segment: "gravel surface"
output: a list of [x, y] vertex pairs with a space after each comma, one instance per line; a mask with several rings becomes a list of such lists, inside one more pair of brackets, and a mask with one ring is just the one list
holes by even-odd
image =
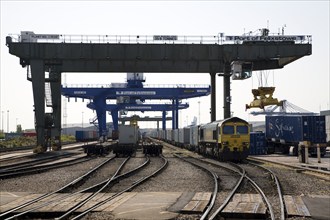
[[[204, 171], [186, 162], [176, 158], [168, 158], [168, 165], [166, 169], [162, 173], [151, 179], [142, 185], [135, 188], [134, 191], [141, 192], [147, 191], [152, 192], [208, 192], [213, 191], [213, 178]], [[157, 168], [161, 166], [162, 162], [159, 163], [159, 160], [155, 161], [156, 158], [151, 158], [152, 160], [151, 167]]]
[[[134, 192], [213, 192], [213, 179], [207, 172], [192, 165], [173, 156], [174, 152], [184, 154], [195, 155], [197, 154], [178, 148], [171, 148], [164, 146], [163, 153], [168, 160], [168, 166], [159, 174], [133, 189]], [[105, 160], [107, 158], [99, 157], [84, 163], [56, 169], [41, 173], [8, 179], [0, 180], [0, 191], [22, 192], [47, 193], [55, 190], [85, 173]], [[308, 195], [330, 195], [330, 182], [302, 173], [298, 173], [292, 169], [267, 163], [267, 168], [271, 169], [278, 177], [285, 195], [295, 195], [299, 196]], [[224, 169], [206, 163], [204, 164], [219, 176], [219, 191], [216, 199], [215, 206], [217, 208], [221, 205], [237, 182], [240, 176]], [[262, 170], [245, 164], [244, 167], [247, 171], [249, 176], [257, 182], [261, 187], [266, 189], [267, 195], [275, 209], [279, 209], [272, 203], [276, 203], [277, 192], [272, 184], [273, 182], [269, 174]], [[130, 185], [135, 181], [157, 170], [163, 163], [162, 158], [151, 157], [150, 162], [146, 167], [141, 169], [137, 174], [122, 180], [117, 184], [112, 187], [107, 188], [104, 192], [118, 192]], [[112, 176], [115, 171], [125, 158], [117, 158], [104, 166], [89, 178], [76, 190], [88, 187], [106, 179]], [[139, 150], [135, 157], [131, 158], [123, 168], [122, 173], [129, 171], [145, 162], [146, 158]], [[112, 213], [92, 213], [84, 217], [84, 219], [113, 219]], [[245, 187], [241, 189], [240, 193], [256, 193], [253, 187], [245, 180]], [[176, 219], [198, 219], [200, 215], [184, 215], [180, 214]], [[207, 162], [211, 161], [218, 164], [227, 164], [209, 159], [203, 159]], [[309, 219], [307, 218], [290, 218], [293, 219]], [[111, 154], [106, 157], [114, 156]]]
[[330, 195], [330, 182], [323, 179], [320, 179], [315, 176], [310, 175], [303, 173], [299, 173], [292, 169], [281, 166], [274, 165], [268, 164], [267, 167], [273, 171], [277, 176], [281, 184], [283, 190], [283, 194], [286, 195], [306, 196], [313, 195]]
[[[74, 188], [71, 188], [64, 191], [66, 192], [76, 192], [87, 188], [97, 184], [98, 183], [108, 179], [111, 178], [116, 171], [120, 165], [125, 159], [126, 158], [115, 158], [102, 166], [95, 172], [92, 173], [89, 177], [79, 184], [79, 186], [74, 186]], [[110, 157], [114, 156], [115, 155], [111, 155]]]

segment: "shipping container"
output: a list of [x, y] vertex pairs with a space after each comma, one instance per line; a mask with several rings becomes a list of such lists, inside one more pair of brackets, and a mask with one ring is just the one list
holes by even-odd
[[170, 143], [172, 140], [172, 130], [171, 129], [167, 129], [166, 132], [166, 142]]
[[183, 145], [185, 146], [189, 145], [190, 139], [190, 129], [189, 127], [185, 127], [184, 129], [183, 127]]
[[179, 129], [175, 129], [173, 130], [173, 134], [172, 138], [174, 142], [174, 145], [178, 145], [179, 143]]
[[23, 137], [23, 133], [4, 133], [5, 137], [5, 140], [7, 140], [21, 137], [22, 135]]
[[296, 143], [302, 141], [308, 141], [314, 143], [326, 143], [325, 122], [325, 116], [266, 116], [266, 138], [274, 141], [278, 141], [282, 143]]
[[97, 132], [94, 130], [77, 130], [75, 134], [76, 140], [78, 142], [79, 142], [96, 141], [98, 138]]
[[266, 137], [264, 132], [251, 132], [250, 135], [250, 140], [249, 155], [263, 155], [267, 154], [267, 150]]
[[326, 121], [326, 134], [327, 136], [326, 141], [329, 142], [330, 142], [330, 115], [326, 115], [325, 117]]
[[190, 148], [195, 149], [196, 146], [197, 148], [199, 141], [199, 126], [197, 125], [195, 126], [191, 126], [190, 128], [190, 132], [189, 137], [190, 135], [189, 142]]
[[326, 143], [325, 116], [297, 116], [288, 115], [284, 116], [266, 116], [266, 136], [268, 148], [268, 153], [281, 152], [287, 155], [290, 151], [290, 148], [293, 147], [293, 154], [296, 155], [298, 154], [298, 148], [299, 142], [308, 142], [310, 146], [309, 149], [309, 153], [312, 155], [316, 155], [317, 150], [315, 146], [318, 145], [317, 144], [321, 146], [321, 155], [324, 156], [326, 151], [326, 147], [324, 147]]
[[24, 132], [23, 135], [25, 137], [36, 137], [37, 135], [37, 133], [35, 132]]
[[119, 145], [126, 144], [131, 144], [133, 145], [138, 143], [138, 136], [139, 138], [138, 130], [137, 126], [125, 125], [119, 125], [119, 132], [118, 143]]

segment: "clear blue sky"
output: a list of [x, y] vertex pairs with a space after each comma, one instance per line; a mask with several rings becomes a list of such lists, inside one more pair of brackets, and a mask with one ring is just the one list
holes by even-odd
[[[282, 26], [286, 24], [285, 35], [313, 35], [313, 54], [288, 65], [282, 69], [269, 71], [268, 86], [276, 86], [275, 97], [281, 100], [285, 99], [309, 111], [318, 112], [329, 108], [330, 101], [329, 94], [329, 1], [157, 1], [13, 1], [1, 0], [1, 64], [1, 80], [0, 84], [1, 94], [0, 110], [4, 112], [4, 129], [7, 130], [7, 110], [9, 110], [9, 128], [14, 131], [16, 123], [22, 124], [23, 129], [34, 127], [32, 84], [26, 80], [26, 69], [20, 66], [18, 58], [9, 54], [8, 49], [5, 45], [5, 38], [8, 34], [23, 31], [33, 31], [40, 34], [79, 34], [94, 35], [99, 34], [122, 35], [215, 35], [220, 32], [230, 35], [241, 35], [245, 32], [252, 31], [269, 26], [270, 33], [277, 33]], [[236, 116], [251, 120], [262, 120], [262, 118], [250, 116], [245, 110], [245, 105], [253, 100], [251, 89], [258, 86], [258, 72], [253, 72], [253, 78], [243, 81], [232, 81], [232, 110]], [[210, 84], [209, 74], [170, 74], [158, 74], [146, 73], [147, 84]], [[126, 77], [124, 73], [112, 74], [77, 74], [67, 74], [67, 83], [99, 83], [124, 82]], [[187, 100], [192, 108], [181, 112], [181, 126], [191, 121], [194, 116], [198, 116], [198, 100], [201, 104], [200, 113], [202, 122], [209, 122], [210, 97]], [[81, 123], [83, 111], [85, 122], [94, 117], [94, 113], [85, 107], [87, 102], [68, 103], [68, 124]], [[217, 119], [223, 118], [222, 78], [217, 77]], [[162, 113], [149, 113], [151, 117]], [[147, 124], [144, 126], [155, 126], [155, 124]], [[112, 121], [109, 115], [107, 121]]]

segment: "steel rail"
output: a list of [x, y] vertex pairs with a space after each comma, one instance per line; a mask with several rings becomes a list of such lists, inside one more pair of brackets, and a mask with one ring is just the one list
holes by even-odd
[[[242, 184], [246, 174], [246, 172], [243, 168], [242, 172], [239, 172], [241, 175], [240, 179], [237, 182], [234, 188], [227, 197], [220, 207], [210, 216], [209, 220], [211, 220], [215, 219], [218, 215], [229, 203], [240, 186]], [[217, 164], [217, 166], [219, 166], [226, 169], [230, 170], [234, 172], [237, 172], [237, 170], [231, 169], [227, 167]]]
[[53, 164], [49, 164], [44, 166], [36, 167], [29, 167], [25, 169], [23, 168], [16, 171], [8, 170], [10, 171], [6, 172], [0, 173], [0, 179], [5, 178], [13, 177], [19, 175], [23, 175], [36, 173], [42, 171], [58, 168], [64, 167], [70, 165], [72, 165], [87, 161], [92, 159], [85, 156], [83, 157], [74, 159], [69, 161], [65, 161]]
[[249, 157], [248, 161], [249, 160], [252, 160], [257, 162], [268, 163], [276, 164], [282, 166], [289, 167], [295, 169], [300, 169], [308, 174], [313, 173], [320, 174], [325, 176], [325, 178], [321, 178], [328, 180], [330, 176], [330, 171], [326, 171], [322, 170], [314, 169], [308, 167], [293, 165], [287, 163], [276, 161], [272, 161], [259, 158], [253, 157]]
[[[272, 220], [275, 220], [275, 216], [271, 205], [269, 201], [266, 196], [262, 190], [255, 181], [252, 180], [249, 176], [245, 175], [245, 177], [250, 183], [259, 193], [262, 197], [266, 204], [269, 210], [269, 213]], [[235, 166], [241, 169], [241, 170], [245, 170], [244, 169], [236, 164], [232, 163], [229, 164], [233, 164], [231, 165]]]
[[[259, 193], [263, 198], [266, 203], [267, 207], [268, 207], [271, 218], [273, 220], [275, 219], [272, 207], [270, 203], [265, 195], [259, 186], [251, 178], [247, 176], [245, 169], [244, 169], [236, 164], [232, 163], [227, 163], [234, 167], [237, 169], [232, 169], [221, 165], [212, 163], [212, 165], [219, 166], [226, 169], [230, 170], [237, 173], [241, 174], [241, 178], [236, 185], [232, 191], [229, 195], [225, 200], [223, 204], [215, 211], [209, 219], [215, 219], [217, 216], [224, 208], [229, 202], [230, 200], [234, 195], [238, 189], [238, 188], [241, 184], [243, 179], [246, 178]], [[193, 158], [197, 160], [204, 161], [202, 160], [197, 158]], [[240, 170], [242, 171], [237, 171]]]
[[[54, 194], [62, 191], [70, 186], [71, 186], [79, 182], [91, 174], [104, 165], [115, 158], [116, 157], [111, 157], [98, 165], [91, 170], [79, 177], [69, 183], [65, 185], [59, 189], [49, 193], [47, 193], [39, 197], [20, 205], [5, 212], [1, 214], [0, 213], [0, 217], [6, 216], [7, 215], [13, 212], [28, 206], [32, 204], [50, 196]], [[12, 217], [17, 217], [21, 215], [16, 215]], [[26, 213], [28, 212], [24, 212], [24, 214]], [[10, 219], [12, 218], [7, 218]], [[19, 214], [21, 214], [20, 212]]]
[[63, 155], [54, 155], [49, 157], [41, 158], [33, 160], [27, 161], [23, 161], [18, 163], [14, 163], [1, 166], [0, 167], [0, 173], [4, 173], [9, 171], [10, 170], [23, 168], [27, 166], [38, 165], [38, 164], [52, 161], [56, 161], [56, 159], [61, 158], [59, 159], [66, 158], [72, 156], [72, 154], [66, 153]]
[[164, 157], [161, 155], [160, 157], [164, 160], [164, 164], [158, 169], [151, 174], [145, 177], [143, 177], [137, 181], [136, 181], [129, 187], [115, 194], [107, 199], [100, 202], [94, 205], [78, 215], [73, 218], [70, 219], [73, 220], [79, 219], [88, 213], [97, 208], [110, 201], [128, 191], [132, 190], [132, 189], [146, 181], [152, 177], [156, 176], [158, 174], [167, 166], [168, 162], [168, 160]]
[[200, 219], [202, 220], [206, 219], [209, 213], [213, 207], [215, 203], [215, 200], [217, 196], [218, 188], [218, 177], [216, 173], [194, 162], [188, 160], [176, 154], [174, 154], [174, 156], [179, 158], [184, 161], [189, 163], [197, 167], [205, 170], [210, 173], [213, 177], [214, 181], [214, 190], [212, 194], [212, 198], [210, 204], [206, 210], [204, 212]]
[[281, 215], [280, 219], [283, 220], [285, 220], [285, 210], [284, 205], [283, 194], [282, 192], [280, 183], [277, 177], [273, 171], [267, 168], [257, 164], [250, 161], [247, 162], [249, 163], [260, 168], [265, 170], [269, 172], [273, 178], [277, 187], [277, 190], [280, 202]]
[[[11, 217], [5, 220], [13, 219], [38, 209], [42, 208], [51, 204], [55, 202], [57, 202], [57, 200], [52, 200], [39, 205], [23, 212]], [[59, 198], [57, 198], [62, 200], [71, 197], [80, 193], [86, 192], [95, 188], [101, 186], [107, 182], [110, 178], [107, 179], [99, 183], [82, 190], [79, 191], [72, 194], [66, 195]], [[136, 172], [143, 167], [147, 165], [150, 161], [150, 160], [148, 157], [147, 160], [142, 164], [134, 169], [127, 172], [119, 175], [114, 178], [113, 181], [115, 181], [130, 175], [135, 172]], [[63, 190], [67, 187], [62, 187], [62, 191]], [[79, 181], [77, 178], [77, 182]], [[52, 193], [52, 194], [56, 193], [56, 192]], [[56, 191], [58, 192], [60, 191]]]
[[122, 169], [123, 167], [131, 157], [130, 156], [126, 158], [121, 164], [113, 175], [100, 189], [93, 193], [85, 199], [74, 206], [72, 208], [62, 215], [59, 217], [54, 219], [60, 220], [58, 219], [63, 219], [68, 216], [73, 212], [81, 207], [89, 201], [91, 200], [104, 189], [109, 185]]

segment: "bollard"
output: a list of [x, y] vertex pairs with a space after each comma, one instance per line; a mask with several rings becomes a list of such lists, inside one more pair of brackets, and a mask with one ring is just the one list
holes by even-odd
[[303, 163], [303, 159], [302, 146], [300, 143], [298, 146], [298, 155], [299, 163]]
[[308, 156], [309, 158], [308, 146], [305, 146], [305, 163], [308, 164], [309, 163], [308, 158], [309, 160]]
[[319, 143], [317, 146], [317, 153], [318, 163], [321, 163], [321, 151]]

